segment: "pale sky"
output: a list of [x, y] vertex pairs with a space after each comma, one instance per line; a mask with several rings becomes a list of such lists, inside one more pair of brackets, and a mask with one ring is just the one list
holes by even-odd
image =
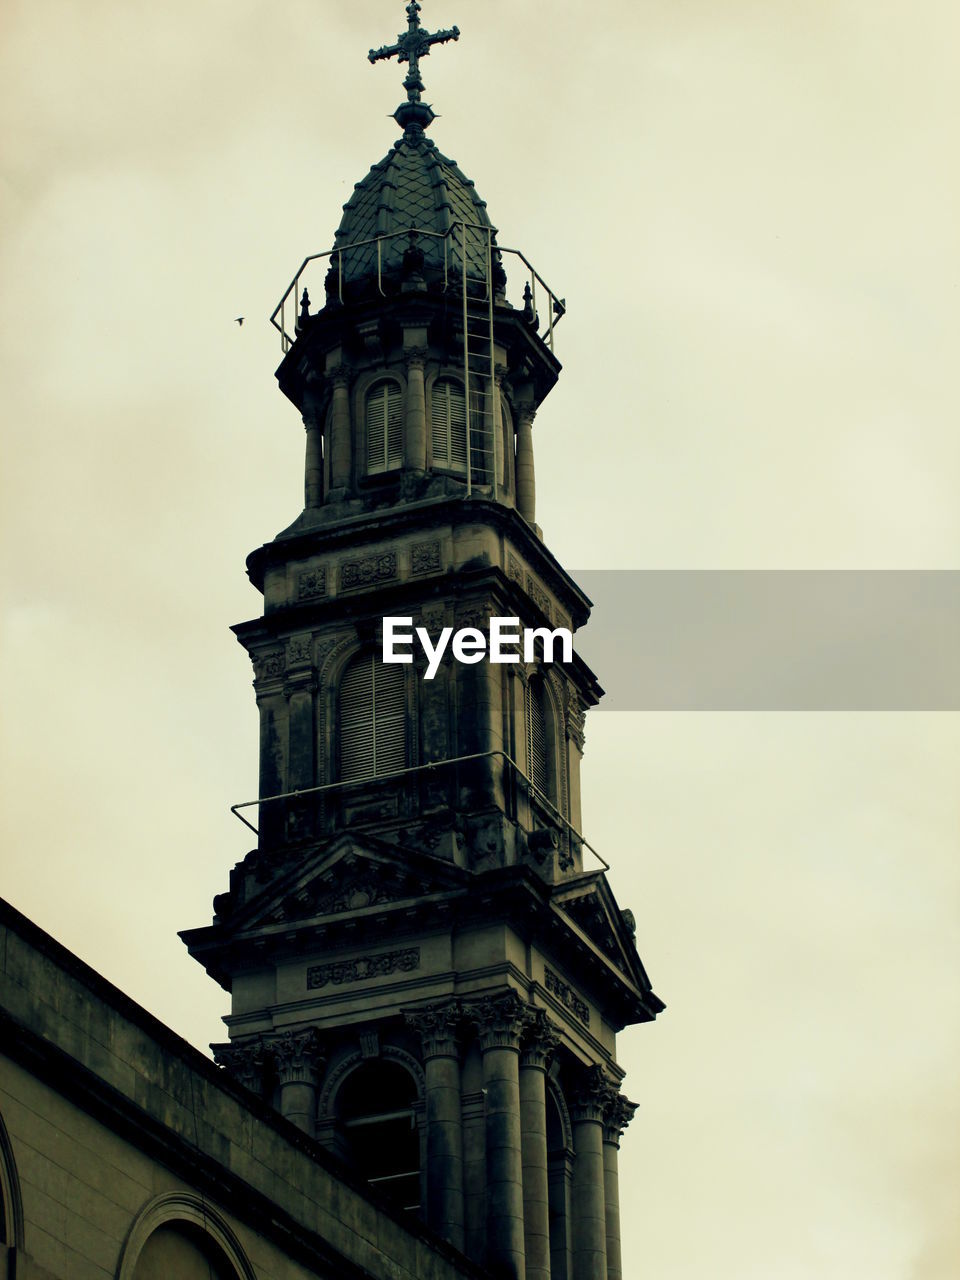
[[[243, 557], [294, 519], [302, 503], [303, 426], [273, 382], [281, 351], [266, 320], [303, 255], [328, 248], [349, 190], [393, 143], [401, 74], [364, 56], [402, 28], [403, 0], [205, 0], [7, 0], [0, 13], [0, 418], [3, 434], [3, 895], [198, 1047], [221, 1038], [226, 999], [186, 954], [175, 930], [203, 923], [248, 842], [227, 806], [255, 794], [257, 729], [249, 663], [227, 627], [260, 612]], [[474, 179], [505, 244], [523, 249], [569, 306], [556, 338], [565, 372], [537, 419], [538, 517], [548, 545], [568, 568], [957, 568], [960, 533], [957, 355], [960, 320], [958, 11], [954, 3], [862, 0], [595, 0], [425, 0], [426, 26], [460, 25], [462, 36], [422, 64], [437, 145]], [[960, 1051], [957, 796], [960, 720], [956, 714], [594, 713], [587, 719], [584, 831], [611, 863], [614, 892], [637, 914], [640, 952], [667, 1012], [619, 1039], [627, 1093], [642, 1104], [621, 1151], [627, 1275], [663, 1280], [951, 1280], [960, 1272]]]

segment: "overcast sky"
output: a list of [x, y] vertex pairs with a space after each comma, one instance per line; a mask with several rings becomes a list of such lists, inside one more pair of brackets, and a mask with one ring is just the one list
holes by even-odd
[[[292, 521], [302, 505], [302, 423], [273, 382], [281, 351], [266, 320], [304, 254], [329, 248], [344, 199], [393, 142], [401, 73], [364, 56], [402, 28], [402, 0], [165, 0], [7, 0], [0, 12], [0, 413], [3, 435], [3, 890], [13, 903], [199, 1047], [221, 1037], [226, 1000], [185, 953], [174, 931], [202, 923], [248, 842], [227, 806], [255, 794], [257, 728], [249, 662], [226, 628], [260, 612], [243, 556]], [[522, 248], [569, 305], [557, 338], [565, 373], [537, 418], [538, 516], [548, 544], [568, 568], [957, 568], [960, 531], [957, 362], [960, 263], [958, 9], [946, 0], [619, 0], [426, 0], [424, 23], [463, 31], [422, 64], [437, 145], [474, 179], [505, 244]], [[662, 1280], [953, 1280], [960, 1262], [956, 1204], [960, 1183], [958, 833], [960, 718], [956, 714], [592, 713], [587, 722], [584, 831], [611, 862], [614, 892], [637, 915], [640, 951], [667, 1012], [620, 1037], [627, 1092], [642, 1104], [622, 1150], [626, 1274]]]

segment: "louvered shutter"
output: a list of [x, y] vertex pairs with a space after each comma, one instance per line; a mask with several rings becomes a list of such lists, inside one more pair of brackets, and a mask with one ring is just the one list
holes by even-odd
[[377, 776], [404, 768], [406, 763], [405, 737], [406, 733], [405, 683], [402, 665], [387, 664], [374, 660], [373, 670], [374, 688], [375, 761], [373, 770]]
[[384, 664], [371, 654], [363, 654], [352, 661], [343, 676], [339, 689], [340, 775], [342, 781], [364, 780], [400, 769], [406, 766], [406, 719], [403, 669], [395, 664]]
[[365, 418], [368, 473], [374, 474], [398, 467], [402, 461], [402, 398], [399, 386], [391, 381], [381, 381], [369, 390], [365, 402]]
[[543, 692], [536, 682], [531, 682], [528, 688], [528, 758], [530, 779], [541, 794], [549, 796], [549, 779], [548, 756], [549, 745], [546, 719], [543, 703]]
[[442, 379], [434, 383], [431, 393], [431, 430], [433, 465], [443, 469], [466, 470], [466, 416], [463, 390], [459, 384], [449, 379]]
[[373, 682], [372, 655], [363, 655], [350, 663], [342, 679], [339, 692], [340, 778], [345, 781], [373, 777], [374, 765]]

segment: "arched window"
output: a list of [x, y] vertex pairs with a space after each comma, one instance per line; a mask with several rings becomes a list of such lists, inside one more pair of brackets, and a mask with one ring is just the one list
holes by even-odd
[[365, 398], [365, 422], [367, 469], [368, 474], [383, 473], [400, 467], [402, 460], [402, 396], [400, 387], [395, 381], [386, 379], [377, 382], [368, 391]]
[[404, 668], [397, 664], [385, 664], [373, 653], [362, 653], [353, 658], [346, 668], [340, 684], [338, 702], [340, 748], [340, 778], [344, 781], [361, 780], [394, 772], [406, 766], [406, 714]]
[[566, 1140], [564, 1119], [552, 1088], [548, 1087], [546, 1093], [546, 1126], [548, 1173], [548, 1196], [551, 1264], [551, 1280], [567, 1280], [571, 1272], [570, 1233], [571, 1211], [571, 1186], [573, 1155]]
[[167, 1222], [158, 1227], [149, 1237], [140, 1252], [134, 1273], [134, 1280], [169, 1280], [173, 1276], [179, 1280], [236, 1280], [237, 1273], [216, 1243], [197, 1225], [187, 1222]]
[[527, 772], [535, 787], [553, 803], [557, 804], [555, 735], [553, 715], [541, 677], [535, 676], [528, 682], [526, 704]]
[[338, 1125], [348, 1160], [359, 1173], [400, 1209], [417, 1213], [421, 1207], [420, 1142], [415, 1113], [416, 1085], [410, 1073], [395, 1063], [378, 1060], [362, 1063], [348, 1076], [337, 1096]]
[[439, 469], [466, 472], [466, 409], [463, 385], [449, 378], [442, 378], [434, 382], [431, 391], [431, 441], [433, 466]]

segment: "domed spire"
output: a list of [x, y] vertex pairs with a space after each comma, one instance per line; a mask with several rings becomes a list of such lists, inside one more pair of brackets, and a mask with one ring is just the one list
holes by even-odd
[[395, 43], [370, 50], [368, 56], [371, 63], [396, 56], [399, 63], [409, 62], [409, 69], [403, 83], [407, 93], [407, 101], [399, 106], [393, 115], [406, 134], [421, 134], [435, 117], [432, 107], [420, 100], [424, 86], [419, 69], [419, 59], [429, 55], [432, 45], [459, 39], [459, 28], [455, 26], [432, 34], [422, 29], [419, 14], [421, 7], [417, 0], [411, 0], [406, 6], [408, 21], [408, 31], [399, 33]]

